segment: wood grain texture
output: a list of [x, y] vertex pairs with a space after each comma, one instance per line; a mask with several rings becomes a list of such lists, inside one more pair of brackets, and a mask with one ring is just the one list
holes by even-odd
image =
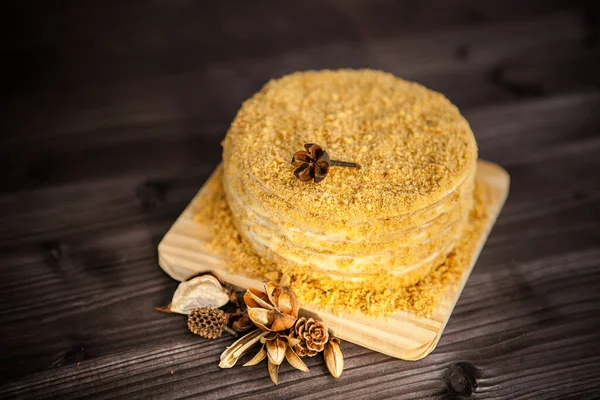
[[[600, 19], [597, 2], [553, 0], [455, 1], [336, 0], [292, 2], [173, 2], [134, 1], [101, 2], [1, 2], [3, 73], [0, 106], [0, 397], [29, 399], [122, 398], [301, 398], [310, 399], [421, 398], [542, 399], [597, 398], [600, 387], [600, 182], [597, 174], [600, 169]], [[240, 104], [267, 80], [297, 69], [340, 67], [381, 67], [399, 76], [416, 80], [444, 93], [461, 108], [475, 132], [482, 157], [504, 166], [511, 176], [511, 194], [434, 352], [416, 362], [402, 361], [343, 342], [347, 368], [339, 381], [331, 378], [319, 359], [308, 359], [309, 374], [282, 367], [279, 387], [273, 387], [264, 366], [219, 370], [216, 360], [231, 338], [203, 341], [186, 331], [184, 319], [156, 313], [151, 306], [166, 304], [178, 284], [157, 267], [157, 244], [220, 160], [220, 141]]]
[[[481, 234], [474, 239], [476, 244], [473, 253], [467, 256], [468, 264], [462, 277], [455, 287], [449, 288], [440, 301], [440, 305], [427, 319], [401, 311], [387, 318], [372, 318], [360, 313], [352, 314], [345, 312], [335, 313], [311, 304], [302, 304], [301, 315], [317, 317], [325, 323], [339, 338], [381, 353], [406, 360], [419, 360], [433, 351], [439, 340], [497, 217], [506, 199], [509, 188], [509, 176], [500, 166], [484, 161], [478, 161], [475, 179], [478, 184], [484, 186], [489, 195], [486, 205], [487, 215]], [[210, 228], [200, 222], [194, 221], [194, 213], [202, 210], [204, 198], [209, 197], [221, 166], [216, 170], [171, 227], [158, 246], [158, 258], [160, 267], [172, 277], [180, 281], [186, 280], [201, 273], [212, 272], [228, 283], [240, 288], [254, 288], [262, 290], [263, 282], [240, 273], [229, 273], [227, 266], [227, 260], [209, 248], [212, 235]]]

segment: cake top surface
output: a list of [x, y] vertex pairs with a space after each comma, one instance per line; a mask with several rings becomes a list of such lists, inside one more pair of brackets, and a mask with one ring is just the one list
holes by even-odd
[[[326, 70], [295, 73], [269, 82], [255, 95], [243, 103], [228, 132], [223, 144], [226, 149], [224, 160], [227, 173], [249, 174], [245, 177], [258, 181], [273, 197], [274, 202], [283, 201], [297, 209], [330, 218], [355, 219], [383, 218], [416, 211], [440, 200], [455, 190], [474, 170], [477, 157], [477, 146], [471, 129], [456, 107], [442, 95], [418, 84], [397, 78], [390, 74], [373, 70]], [[332, 159], [355, 162], [361, 165], [361, 169], [332, 166], [326, 178], [320, 183], [302, 182], [295, 177], [291, 159], [295, 152], [304, 149], [304, 143], [317, 143], [327, 151]]]

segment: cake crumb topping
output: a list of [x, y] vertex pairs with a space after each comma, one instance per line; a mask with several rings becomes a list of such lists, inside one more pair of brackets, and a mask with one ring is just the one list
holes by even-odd
[[[328, 219], [346, 219], [350, 215], [356, 220], [366, 220], [413, 212], [441, 199], [456, 189], [473, 170], [477, 156], [477, 147], [471, 129], [456, 107], [441, 94], [381, 71], [369, 70], [326, 71], [298, 72], [270, 82], [242, 105], [224, 140], [224, 162], [226, 174], [247, 174], [269, 192], [276, 194], [265, 206], [284, 213], [283, 204], [293, 204], [298, 211], [309, 210]], [[361, 165], [362, 169], [333, 168], [322, 184], [306, 184], [294, 178], [294, 168], [289, 162], [292, 156], [305, 143], [319, 143], [333, 158], [352, 161]]]

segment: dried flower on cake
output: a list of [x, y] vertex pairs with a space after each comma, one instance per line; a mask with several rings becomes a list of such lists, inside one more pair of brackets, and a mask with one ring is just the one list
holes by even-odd
[[303, 145], [306, 150], [299, 151], [294, 154], [290, 163], [297, 169], [293, 173], [300, 181], [307, 182], [313, 179], [315, 183], [321, 182], [327, 175], [331, 166], [339, 166], [360, 168], [359, 164], [336, 160], [331, 160], [328, 153], [322, 147], [317, 144], [312, 143], [308, 143]]
[[294, 173], [297, 178], [303, 182], [313, 180], [317, 183], [323, 180], [326, 176], [329, 170], [330, 164], [330, 158], [327, 152], [320, 146], [316, 144], [304, 144], [306, 151], [299, 151], [294, 154], [291, 162], [293, 166], [297, 168]]

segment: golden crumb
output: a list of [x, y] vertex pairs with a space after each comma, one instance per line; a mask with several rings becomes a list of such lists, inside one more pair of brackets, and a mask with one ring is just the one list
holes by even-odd
[[[270, 82], [243, 104], [224, 139], [224, 164], [227, 184], [235, 184], [234, 180], [255, 181], [261, 190], [271, 195], [259, 199], [269, 211], [284, 213], [290, 204], [299, 213], [307, 213], [331, 220], [347, 220], [350, 214], [355, 221], [367, 221], [411, 213], [442, 199], [455, 190], [472, 173], [477, 157], [477, 148], [471, 129], [456, 107], [441, 94], [381, 71], [367, 70], [340, 70], [336, 71], [311, 71], [295, 73]], [[327, 150], [332, 158], [360, 163], [362, 169], [332, 168], [326, 179], [318, 184], [301, 182], [293, 176], [294, 167], [290, 164], [291, 156], [306, 143], [317, 143]]]

